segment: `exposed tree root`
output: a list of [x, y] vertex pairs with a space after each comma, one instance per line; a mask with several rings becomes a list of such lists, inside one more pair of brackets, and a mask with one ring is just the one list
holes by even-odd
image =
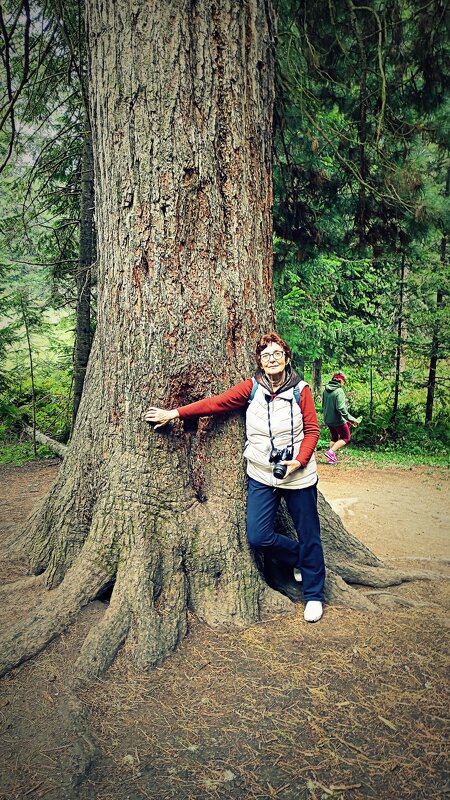
[[260, 601], [260, 609], [262, 617], [275, 613], [280, 613], [292, 611], [294, 608], [293, 601], [286, 595], [284, 595], [267, 585], [265, 585], [261, 594]]
[[87, 635], [77, 660], [74, 666], [74, 685], [83, 686], [102, 675], [113, 661], [119, 648], [125, 640], [129, 630], [131, 617], [130, 611], [122, 601], [115, 603], [113, 597], [110, 604], [100, 622]]
[[368, 592], [364, 594], [371, 599], [377, 606], [394, 609], [397, 608], [427, 608], [438, 607], [437, 604], [425, 601], [420, 601], [414, 600], [387, 592]]
[[326, 601], [338, 605], [343, 605], [357, 611], [376, 611], [376, 606], [365, 594], [354, 589], [349, 585], [337, 574], [329, 570], [326, 577], [325, 594]]
[[369, 566], [355, 565], [345, 563], [334, 565], [337, 571], [345, 581], [351, 584], [358, 584], [375, 588], [383, 588], [417, 580], [430, 580], [438, 578], [442, 579], [442, 576], [437, 573], [425, 570], [403, 571], [396, 570], [385, 567], [380, 567], [374, 568]]
[[[88, 633], [74, 668], [75, 682], [84, 685], [106, 671], [123, 643], [138, 667], [148, 669], [160, 663], [182, 640], [187, 631], [189, 610], [209, 625], [244, 626], [255, 623], [264, 616], [291, 610], [294, 602], [302, 600], [302, 587], [293, 580], [292, 570], [267, 557], [264, 564], [265, 581], [248, 548], [243, 528], [242, 509], [246, 506], [242, 486], [228, 486], [226, 496], [219, 491], [213, 502], [199, 502], [185, 494], [185, 505], [173, 503], [174, 490], [156, 486], [150, 499], [140, 486], [134, 490], [132, 480], [147, 468], [125, 452], [121, 457], [121, 467], [112, 481], [106, 466], [102, 465], [103, 475], [88, 486], [85, 476], [71, 468], [69, 455], [61, 469], [70, 471], [58, 480], [44, 506], [35, 515], [24, 540], [31, 551], [32, 568], [46, 571], [38, 578], [28, 578], [4, 589], [1, 596], [38, 584], [53, 589], [29, 617], [22, 622], [0, 646], [0, 671], [1, 675], [37, 653], [74, 621], [80, 608], [97, 597], [104, 588], [115, 582], [110, 604], [99, 623]], [[410, 580], [440, 577], [433, 572], [392, 570], [346, 530], [325, 499], [320, 497], [319, 506], [327, 568], [325, 600], [360, 611], [375, 611], [381, 605], [409, 605], [408, 601], [353, 588], [351, 583], [380, 589]], [[282, 506], [277, 522], [279, 531], [295, 537], [290, 517]], [[109, 487], [106, 493], [96, 491], [101, 480]], [[55, 518], [55, 508], [64, 507], [60, 518]], [[81, 487], [73, 484], [79, 476]]]
[[40, 575], [38, 576], [26, 576], [0, 587], [0, 599], [9, 598], [16, 593], [21, 593], [29, 589], [45, 586], [44, 576]]
[[90, 554], [86, 554], [68, 574], [66, 580], [37, 606], [35, 610], [13, 629], [11, 633], [6, 635], [0, 643], [0, 676], [38, 653], [53, 639], [68, 627], [75, 619], [80, 609], [98, 594], [108, 582], [104, 569], [95, 565]]

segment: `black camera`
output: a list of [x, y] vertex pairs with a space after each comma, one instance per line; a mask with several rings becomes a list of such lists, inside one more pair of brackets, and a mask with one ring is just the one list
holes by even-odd
[[274, 477], [278, 479], [282, 479], [285, 477], [287, 470], [287, 465], [278, 463], [284, 461], [289, 461], [293, 459], [293, 452], [291, 448], [280, 449], [273, 447], [269, 458], [269, 462], [275, 464], [273, 469], [273, 473]]

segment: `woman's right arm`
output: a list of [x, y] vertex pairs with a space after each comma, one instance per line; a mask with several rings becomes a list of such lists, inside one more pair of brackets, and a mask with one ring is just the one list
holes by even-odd
[[144, 416], [144, 420], [151, 423], [159, 423], [155, 425], [155, 430], [158, 428], [163, 426], [173, 419], [177, 418], [179, 414], [177, 409], [169, 410], [161, 409], [157, 407], [150, 407]]
[[223, 393], [171, 410], [165, 410], [154, 407], [150, 407], [144, 416], [145, 421], [156, 423], [155, 429], [166, 424], [171, 420], [179, 416], [182, 420], [191, 417], [207, 416], [232, 411], [246, 406], [250, 397], [254, 381], [250, 378], [232, 387]]

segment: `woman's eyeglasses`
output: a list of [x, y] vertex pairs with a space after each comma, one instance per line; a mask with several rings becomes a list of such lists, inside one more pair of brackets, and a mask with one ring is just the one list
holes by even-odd
[[277, 350], [272, 353], [265, 353], [261, 354], [260, 358], [262, 363], [269, 363], [270, 359], [273, 358], [278, 362], [282, 360], [285, 356], [285, 352], [281, 350]]

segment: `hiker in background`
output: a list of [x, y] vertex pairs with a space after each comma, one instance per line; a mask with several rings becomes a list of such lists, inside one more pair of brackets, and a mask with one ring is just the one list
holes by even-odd
[[[247, 538], [251, 548], [268, 552], [292, 568], [295, 580], [303, 583], [305, 605], [304, 618], [307, 622], [316, 622], [322, 617], [325, 570], [317, 505], [317, 469], [314, 451], [319, 435], [319, 425], [310, 388], [290, 365], [291, 351], [289, 346], [274, 330], [261, 337], [256, 346], [256, 374], [222, 393], [175, 409], [149, 408], [143, 418], [157, 428], [178, 417], [182, 420], [189, 418], [216, 414], [246, 408], [246, 427], [247, 441], [244, 453], [247, 463], [248, 485], [247, 516]], [[275, 514], [283, 496], [299, 538], [295, 540], [274, 531]]]
[[330, 428], [330, 444], [329, 448], [325, 453], [328, 462], [334, 464], [339, 462], [336, 456], [336, 451], [348, 444], [351, 438], [350, 425], [358, 426], [358, 420], [350, 414], [347, 408], [347, 402], [343, 387], [346, 381], [346, 377], [343, 372], [339, 371], [334, 374], [331, 380], [325, 387], [323, 394], [322, 406], [325, 424]]

